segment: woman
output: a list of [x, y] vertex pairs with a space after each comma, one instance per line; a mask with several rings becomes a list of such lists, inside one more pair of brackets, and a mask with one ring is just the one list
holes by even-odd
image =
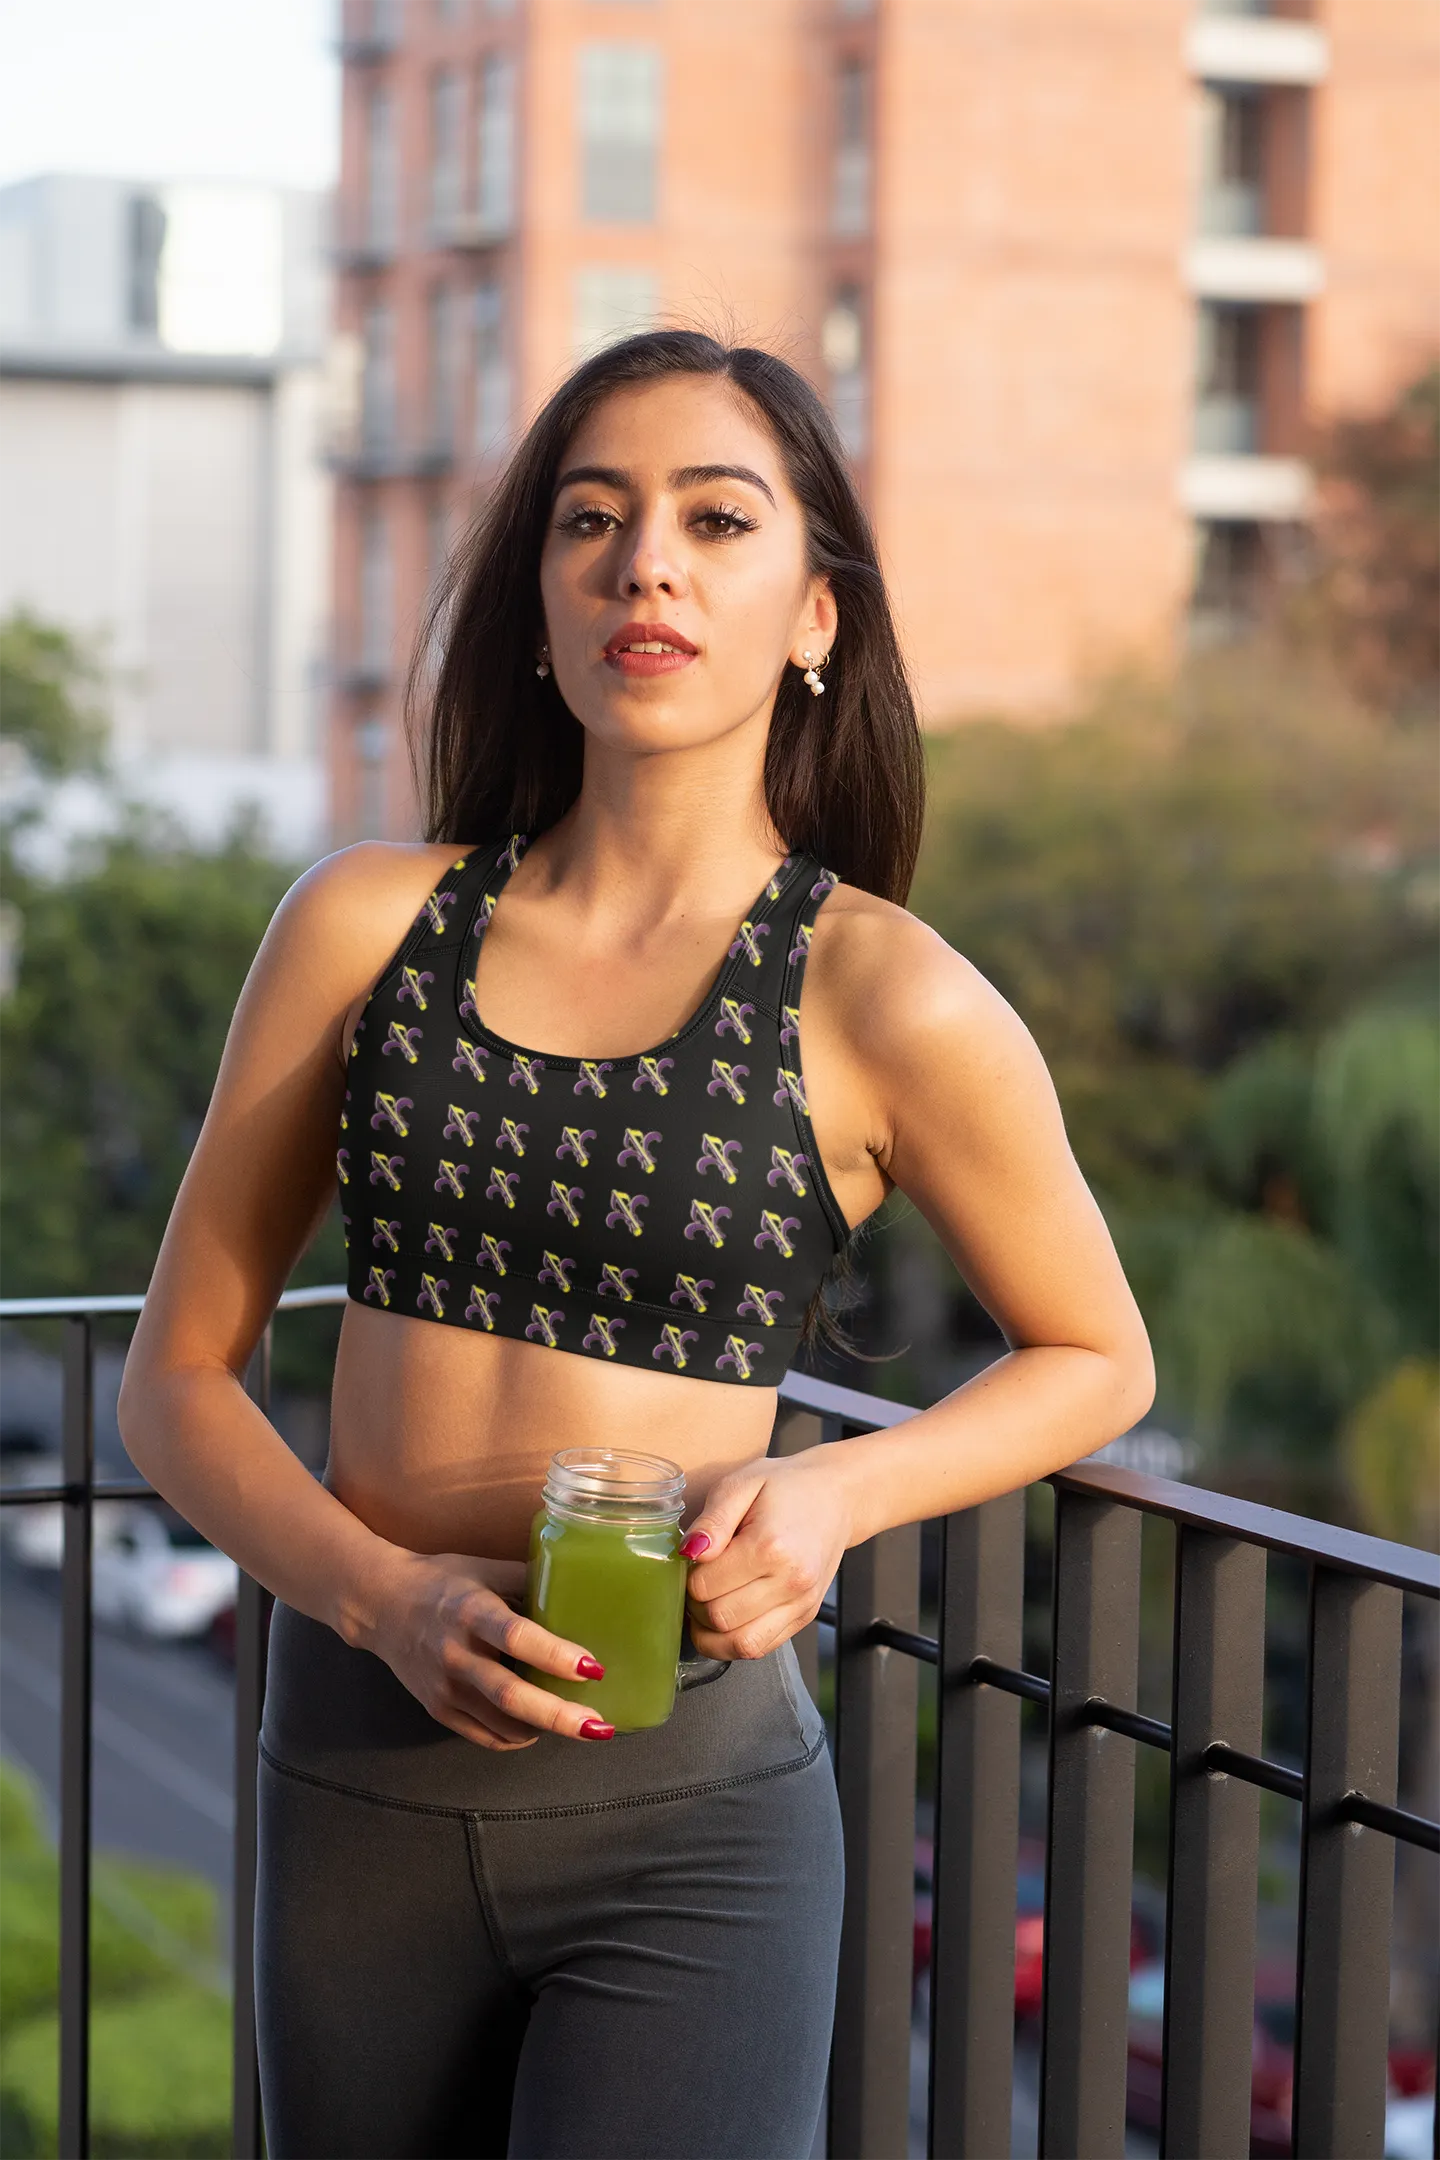
[[[140, 1470], [277, 1597], [263, 1735], [257, 1977], [266, 2128], [272, 2155], [807, 2155], [825, 2081], [843, 1869], [824, 1732], [791, 1649], [850, 1546], [889, 1526], [967, 1506], [1050, 1473], [1128, 1427], [1152, 1400], [1149, 1346], [1101, 1218], [1071, 1158], [1048, 1074], [1015, 1013], [904, 905], [921, 826], [922, 752], [871, 537], [826, 414], [802, 378], [772, 355], [668, 331], [632, 338], [582, 365], [539, 415], [485, 512], [454, 583], [423, 745], [426, 842], [352, 846], [308, 871], [278, 909], [238, 1006], [209, 1114], [175, 1206], [124, 1377], [121, 1428]], [[551, 1452], [584, 1440], [671, 1457], [688, 1475], [689, 1636], [675, 1712], [663, 1727], [622, 1734], [523, 1675], [594, 1676], [594, 1658], [518, 1614], [528, 1527]], [[769, 1460], [776, 1386], [862, 1225], [897, 1185], [926, 1216], [1013, 1346], [994, 1366], [900, 1430]], [[324, 1484], [312, 1480], [243, 1391], [239, 1375], [329, 1201], [337, 1149], [350, 1267]]]

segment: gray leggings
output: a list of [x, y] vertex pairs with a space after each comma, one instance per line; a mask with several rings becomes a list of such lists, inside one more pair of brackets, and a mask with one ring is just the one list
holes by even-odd
[[588, 1745], [544, 1736], [521, 1752], [488, 1752], [437, 1724], [380, 1660], [289, 1608], [276, 1605], [262, 1736], [256, 1962], [262, 2094], [270, 2160], [501, 2160], [807, 2160], [817, 2126], [828, 2061], [843, 1882], [840, 1818], [823, 1726], [789, 1646], [753, 1662], [688, 1661], [675, 1711], [665, 1726]]

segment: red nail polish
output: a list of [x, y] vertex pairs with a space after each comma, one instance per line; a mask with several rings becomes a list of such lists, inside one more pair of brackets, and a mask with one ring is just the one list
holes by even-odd
[[710, 1547], [712, 1540], [703, 1532], [692, 1532], [682, 1543], [679, 1548], [681, 1555], [690, 1560], [699, 1560]]
[[589, 1680], [597, 1680], [603, 1677], [605, 1668], [592, 1655], [584, 1654], [577, 1660], [577, 1673], [579, 1677]]
[[581, 1736], [591, 1739], [607, 1739], [614, 1736], [615, 1727], [596, 1717], [591, 1717], [583, 1722], [579, 1729]]

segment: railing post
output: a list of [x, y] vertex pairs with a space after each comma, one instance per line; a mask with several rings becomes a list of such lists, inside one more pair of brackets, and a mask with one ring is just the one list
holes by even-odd
[[986, 2160], [1011, 2148], [1016, 1887], [1020, 1778], [1020, 1701], [969, 1679], [971, 1661], [980, 1655], [1013, 1669], [1021, 1664], [1025, 1495], [1020, 1490], [948, 1517], [943, 1525], [932, 1934], [929, 2153], [932, 2160]]
[[61, 2160], [84, 2160], [89, 2151], [89, 2061], [93, 1659], [91, 1622], [94, 1440], [92, 1331], [89, 1319], [81, 1317], [65, 1321], [62, 1360], [62, 1453], [64, 1485], [61, 1614], [59, 2077], [58, 2151]]
[[1395, 1849], [1390, 1837], [1340, 1818], [1340, 1802], [1351, 1789], [1393, 1805], [1397, 1778], [1402, 1596], [1397, 1589], [1316, 1565], [1311, 1583], [1309, 1709], [1302, 1829], [1293, 2153], [1301, 2160], [1341, 2154], [1352, 2160], [1383, 2153], [1390, 1981], [1389, 1964]]
[[1061, 1488], [1056, 1495], [1049, 1798], [1044, 1949], [1039, 2149], [1042, 2160], [1112, 2160], [1124, 2147], [1134, 1794], [1133, 1742], [1087, 1722], [1084, 1707], [1091, 1696], [1134, 1709], [1138, 1659], [1140, 1516], [1132, 1507]]
[[893, 2160], [907, 2150], [914, 1909], [914, 1823], [918, 1674], [912, 1657], [868, 1641], [874, 1618], [913, 1630], [918, 1622], [919, 1524], [910, 1524], [881, 1534], [846, 1553], [839, 1572], [836, 1665], [836, 1770], [844, 1828], [846, 1881], [830, 2079], [828, 2160]]
[[[264, 2136], [258, 2068], [254, 1974], [254, 1925], [257, 1852], [257, 1794], [258, 1738], [264, 1695], [269, 1617], [274, 1600], [272, 1594], [242, 1571], [238, 1581], [236, 1616], [235, 1771], [235, 1827], [233, 1853], [232, 2147], [235, 2160], [264, 2160]], [[268, 1415], [270, 1403], [272, 1328], [268, 1324], [247, 1374], [247, 1390]]]
[[1182, 1526], [1177, 1537], [1169, 1860], [1164, 2007], [1164, 2080], [1161, 2149], [1169, 2160], [1248, 2160], [1260, 1810], [1259, 1788], [1205, 1767], [1204, 1750], [1214, 1741], [1258, 1755], [1262, 1740], [1266, 1559], [1263, 1548]]

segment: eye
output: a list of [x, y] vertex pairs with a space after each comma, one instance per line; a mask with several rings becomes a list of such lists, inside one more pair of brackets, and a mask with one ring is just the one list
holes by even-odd
[[581, 538], [604, 536], [618, 527], [619, 520], [614, 512], [597, 505], [579, 505], [564, 513], [557, 521], [557, 530]]
[[757, 521], [737, 506], [720, 504], [710, 507], [698, 513], [693, 522], [709, 538], [728, 539], [757, 528]]

